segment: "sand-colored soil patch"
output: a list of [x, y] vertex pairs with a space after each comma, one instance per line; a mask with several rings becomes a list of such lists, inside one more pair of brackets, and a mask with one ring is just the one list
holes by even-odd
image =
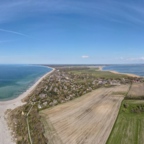
[[128, 91], [129, 87], [129, 85], [121, 85], [123, 86], [118, 86], [110, 88], [101, 88], [85, 95], [70, 102], [65, 103], [52, 108], [41, 111], [40, 113], [42, 117], [42, 122], [44, 123], [46, 132], [45, 131], [45, 135], [48, 139], [50, 144], [105, 144], [107, 140], [112, 129], [113, 125], [115, 121], [122, 101], [124, 97], [123, 95], [116, 95], [112, 94], [114, 90], [115, 91], [119, 92], [124, 92]]
[[144, 83], [136, 83], [132, 84], [131, 88], [128, 94], [129, 97], [135, 97], [144, 96]]

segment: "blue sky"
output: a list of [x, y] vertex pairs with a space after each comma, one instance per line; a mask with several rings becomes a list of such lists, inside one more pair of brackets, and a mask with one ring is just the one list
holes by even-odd
[[119, 63], [144, 63], [144, 1], [140, 0], [134, 1], [136, 0], [0, 0], [0, 63], [16, 63], [25, 64], [30, 63], [60, 64], [89, 64], [110, 63], [114, 64]]

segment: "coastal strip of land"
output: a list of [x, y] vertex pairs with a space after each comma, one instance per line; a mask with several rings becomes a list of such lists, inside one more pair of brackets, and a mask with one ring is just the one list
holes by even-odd
[[[127, 90], [125, 91], [121, 91], [115, 87], [121, 88], [119, 87], [123, 86], [122, 90], [125, 88], [128, 89], [127, 85], [134, 81], [140, 82], [144, 80], [141, 78], [133, 78], [124, 74], [115, 74], [111, 72], [107, 71], [101, 71], [96, 67], [90, 67], [55, 67], [55, 72], [54, 70], [44, 76], [32, 87], [25, 93], [21, 96], [13, 100], [5, 102], [0, 102], [0, 111], [2, 114], [0, 125], [0, 135], [1, 133], [3, 138], [0, 142], [4, 144], [14, 144], [6, 123], [5, 119], [7, 118], [6, 112], [9, 113], [9, 124], [13, 131], [15, 139], [18, 143], [29, 143], [27, 127], [25, 119], [31, 108], [33, 106], [29, 116], [29, 121], [31, 137], [34, 143], [37, 144], [40, 139], [42, 144], [46, 143], [47, 141], [51, 141], [49, 135], [45, 136], [44, 137], [45, 128], [49, 127], [59, 130], [59, 127], [56, 128], [56, 125], [53, 124], [53, 118], [55, 119], [55, 116], [51, 118], [49, 116], [49, 110], [53, 107], [57, 105], [67, 105], [67, 102], [70, 100], [74, 107], [70, 113], [73, 113], [73, 109], [79, 112], [75, 117], [80, 117], [80, 114], [84, 116], [83, 123], [81, 123], [81, 127], [83, 127], [84, 123], [89, 123], [89, 127], [84, 127], [85, 129], [84, 131], [92, 128], [94, 122], [102, 121], [102, 125], [106, 125], [107, 130], [108, 130], [106, 134], [102, 127], [100, 130], [101, 132], [97, 134], [98, 141], [105, 136], [103, 143], [105, 143], [112, 128], [114, 122], [117, 116], [118, 111], [121, 103], [125, 95]], [[96, 112], [101, 111], [101, 109], [108, 101], [109, 108], [108, 112], [103, 111], [101, 115], [98, 120], [96, 116], [93, 117], [92, 123], [85, 121], [91, 115], [91, 111]], [[43, 111], [45, 109], [48, 113], [44, 123], [47, 121], [48, 125], [42, 124], [40, 120], [40, 111]], [[57, 137], [59, 142], [59, 138], [65, 142], [69, 139], [71, 140], [71, 137], [67, 137], [68, 139], [65, 138], [64, 134], [62, 135]], [[105, 87], [106, 92], [98, 94], [97, 93], [100, 87]], [[91, 142], [91, 131], [88, 131], [86, 135], [88, 137], [86, 141]], [[72, 126], [73, 122], [76, 124], [81, 122], [77, 119], [77, 121], [69, 121], [70, 124], [67, 128]], [[113, 115], [115, 115], [109, 122], [105, 121], [104, 117], [109, 117]], [[66, 120], [67, 123], [67, 115], [68, 114], [69, 118], [69, 112], [65, 115], [62, 113], [64, 119], [60, 119], [61, 121]], [[85, 99], [85, 94], [90, 94], [88, 93], [92, 92], [94, 96], [87, 96], [88, 99]], [[117, 105], [113, 114], [113, 108], [116, 101]], [[77, 108], [74, 103], [79, 99], [80, 100], [77, 104]], [[73, 136], [73, 138], [81, 141], [78, 137]], [[81, 107], [81, 100], [83, 103], [83, 107]], [[20, 100], [25, 99], [25, 103]], [[83, 113], [86, 109], [87, 114]], [[73, 133], [73, 131], [69, 131], [67, 132]], [[48, 75], [53, 72], [51, 76]], [[98, 105], [101, 107], [94, 107]], [[11, 111], [7, 109], [14, 109]], [[64, 126], [65, 122], [64, 122], [62, 127]], [[53, 132], [52, 135], [50, 134], [53, 138]], [[63, 113], [65, 110], [63, 108]], [[94, 90], [96, 93], [93, 93]], [[98, 98], [100, 101], [98, 102]]]
[[[115, 74], [121, 74], [126, 75], [131, 77], [135, 77], [139, 78], [140, 76], [134, 74], [128, 73], [121, 73], [116, 71], [106, 70], [108, 71]], [[105, 71], [103, 69], [104, 66], [100, 66], [97, 68], [101, 71]]]
[[141, 77], [139, 76], [134, 74], [126, 73], [120, 73], [116, 71], [109, 71], [116, 74], [122, 74], [132, 77]]
[[45, 78], [52, 73], [55, 69], [54, 68], [50, 68], [53, 70], [47, 73], [43, 76], [32, 86], [25, 92], [18, 97], [12, 100], [4, 101], [0, 101], [0, 136], [1, 134], [0, 143], [3, 144], [15, 144], [15, 141], [12, 136], [13, 134], [13, 133], [9, 128], [7, 122], [7, 115], [9, 111], [16, 108], [17, 107], [25, 104], [26, 103], [22, 101], [22, 100], [32, 93], [36, 88], [39, 83]]

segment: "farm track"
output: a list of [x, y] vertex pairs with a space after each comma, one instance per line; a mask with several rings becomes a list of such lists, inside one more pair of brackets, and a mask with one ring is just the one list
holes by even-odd
[[41, 111], [40, 114], [42, 117], [42, 121], [45, 126], [45, 135], [48, 139], [50, 144], [105, 144], [107, 140], [112, 129], [113, 125], [115, 121], [122, 101], [124, 97], [123, 95], [114, 95], [113, 92], [127, 92], [129, 88], [129, 85], [120, 85], [122, 86], [118, 86], [110, 88], [101, 88], [94, 91], [74, 100], [57, 106], [52, 108]]

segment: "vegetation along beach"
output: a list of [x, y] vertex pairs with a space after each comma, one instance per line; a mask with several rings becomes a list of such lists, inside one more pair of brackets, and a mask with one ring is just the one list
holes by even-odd
[[[46, 74], [37, 81], [33, 86], [20, 96], [15, 99], [8, 101], [0, 102], [1, 106], [0, 108], [1, 112], [1, 122], [0, 126], [3, 137], [1, 140], [4, 144], [9, 143], [20, 143], [18, 144], [27, 143], [44, 144], [49, 142], [55, 144], [62, 143], [67, 144], [68, 142], [72, 144], [81, 143], [91, 143], [93, 144], [98, 143], [103, 144], [111, 140], [111, 136], [116, 137], [113, 134], [116, 124], [119, 119], [121, 113], [119, 110], [121, 111], [123, 104], [126, 100], [123, 99], [129, 99], [135, 101], [136, 98], [143, 99], [142, 94], [138, 94], [138, 98], [133, 91], [137, 87], [142, 88], [144, 80], [142, 77], [135, 77], [118, 73], [114, 73], [107, 71], [99, 71], [99, 67], [95, 66], [64, 66], [60, 65], [56, 66], [50, 65], [53, 69], [52, 71]], [[139, 137], [136, 134], [135, 137]], [[131, 135], [128, 137], [131, 138]]]
[[11, 129], [10, 131], [9, 122], [10, 122], [8, 116], [8, 115], [11, 111], [12, 110], [18, 107], [26, 104], [23, 99], [30, 95], [34, 90], [35, 92], [35, 90], [37, 86], [41, 81], [42, 80], [46, 77], [51, 73], [55, 70], [54, 69], [50, 72], [49, 72], [43, 76], [26, 91], [16, 98], [12, 100], [2, 101], [0, 101], [0, 115], [1, 113], [0, 118], [0, 132], [1, 136], [0, 143], [5, 144], [15, 144], [15, 140], [16, 141], [18, 140], [13, 137], [14, 135], [14, 133]]

